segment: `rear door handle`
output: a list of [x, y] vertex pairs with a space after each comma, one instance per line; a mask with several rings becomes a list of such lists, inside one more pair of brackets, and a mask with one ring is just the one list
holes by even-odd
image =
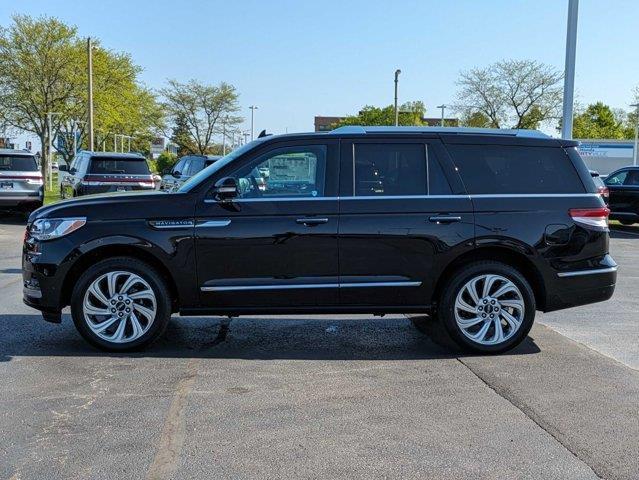
[[429, 221], [434, 223], [441, 224], [447, 224], [456, 222], [460, 222], [462, 220], [461, 216], [439, 215], [437, 216], [431, 216], [429, 217]]
[[321, 218], [312, 217], [308, 218], [300, 218], [296, 220], [296, 223], [305, 225], [306, 226], [312, 226], [329, 223], [328, 222], [328, 218]]

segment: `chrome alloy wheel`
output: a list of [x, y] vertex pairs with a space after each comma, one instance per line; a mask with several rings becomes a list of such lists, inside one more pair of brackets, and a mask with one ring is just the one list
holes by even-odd
[[482, 345], [497, 345], [511, 338], [519, 329], [524, 319], [525, 306], [522, 294], [516, 285], [511, 281], [503, 276], [491, 274], [484, 274], [475, 277], [466, 283], [460, 290], [455, 301], [454, 313], [456, 322], [462, 333], [472, 341]]
[[147, 332], [153, 323], [157, 310], [156, 297], [150, 285], [141, 277], [133, 273], [125, 271], [114, 271], [102, 275], [92, 282], [84, 295], [83, 306], [83, 314], [85, 322], [93, 333], [105, 341], [116, 343], [125, 343], [133, 341], [139, 338]]

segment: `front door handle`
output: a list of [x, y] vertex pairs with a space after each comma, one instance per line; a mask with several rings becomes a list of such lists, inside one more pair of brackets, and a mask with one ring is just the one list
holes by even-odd
[[447, 224], [456, 222], [460, 222], [462, 220], [461, 216], [439, 215], [435, 216], [431, 216], [429, 217], [429, 221], [434, 223], [441, 224]]
[[312, 217], [308, 218], [300, 218], [296, 220], [296, 223], [305, 225], [306, 226], [312, 226], [329, 223], [328, 222], [328, 218], [321, 218]]

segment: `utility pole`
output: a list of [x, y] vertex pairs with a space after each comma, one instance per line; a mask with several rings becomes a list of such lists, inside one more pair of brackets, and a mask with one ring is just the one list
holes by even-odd
[[637, 167], [638, 157], [639, 135], [639, 103], [629, 105], [636, 108], [635, 131], [634, 145], [633, 152], [633, 165]]
[[251, 110], [251, 141], [255, 140], [254, 139], [254, 112], [257, 108], [258, 110], [258, 106], [252, 105], [249, 107]]
[[567, 139], [572, 139], [573, 121], [574, 91], [575, 64], [576, 54], [577, 29], [578, 17], [578, 8], [579, 0], [569, 0], [567, 26], [564, 85], [563, 102], [562, 138]]
[[[52, 117], [55, 115], [61, 115], [60, 113], [54, 112], [48, 112], [47, 115], [48, 144], [48, 152], [45, 158], [47, 163], [46, 168], [46, 173], [48, 181], [49, 186], [49, 190], [53, 190], [52, 175], [53, 147], [53, 128]], [[44, 157], [45, 146], [42, 146]]]
[[400, 73], [401, 75], [401, 71], [402, 70], [398, 69], [395, 71], [394, 78], [394, 108], [395, 122], [395, 126], [398, 126], [399, 117], [398, 104], [398, 78]]
[[89, 151], [93, 151], [94, 147], [93, 114], [93, 89], [92, 66], [92, 44], [91, 37], [88, 37], [87, 42], [88, 71], [88, 111], [87, 115], [88, 119], [88, 143]]
[[444, 104], [441, 105], [436, 107], [437, 108], [441, 109], [441, 127], [444, 127], [445, 125], [445, 110], [448, 106]]
[[223, 156], [227, 155], [226, 154], [226, 123], [228, 120], [228, 116], [223, 120], [222, 124], [223, 128]]

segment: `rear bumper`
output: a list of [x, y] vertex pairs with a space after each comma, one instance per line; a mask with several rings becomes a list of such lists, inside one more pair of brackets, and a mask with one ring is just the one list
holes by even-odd
[[34, 207], [41, 206], [43, 202], [43, 196], [41, 191], [31, 191], [29, 192], [19, 192], [8, 194], [0, 194], [0, 208], [18, 208], [26, 206]]
[[615, 289], [617, 274], [617, 265], [608, 254], [605, 258], [605, 264], [597, 268], [573, 271], [559, 272], [556, 279], [548, 291], [545, 312], [605, 301], [611, 298]]

